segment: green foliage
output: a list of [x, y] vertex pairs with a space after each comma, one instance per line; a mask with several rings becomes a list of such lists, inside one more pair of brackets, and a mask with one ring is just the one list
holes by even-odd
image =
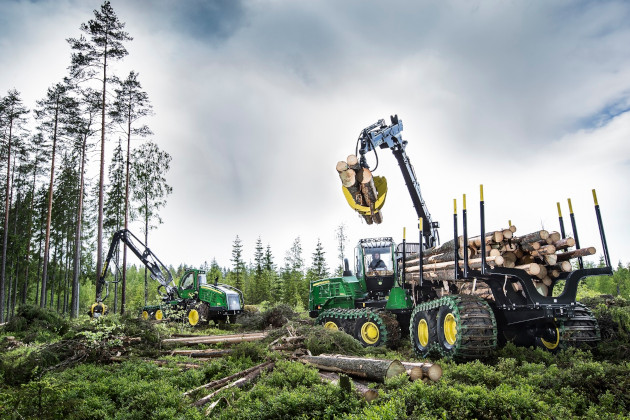
[[230, 356], [232, 359], [239, 360], [246, 360], [251, 363], [258, 363], [265, 359], [267, 353], [266, 346], [256, 342], [243, 342], [238, 344], [233, 347], [233, 351]]
[[217, 410], [212, 414], [221, 419], [250, 418], [255, 417], [261, 419], [295, 419], [318, 418], [331, 418], [354, 412], [360, 408], [363, 403], [352, 394], [345, 393], [338, 387], [322, 383], [315, 369], [305, 366], [298, 362], [279, 361], [272, 372], [262, 376], [249, 392], [237, 392], [229, 399], [230, 403], [225, 409]]
[[5, 327], [5, 331], [15, 333], [23, 342], [44, 342], [52, 340], [65, 334], [69, 328], [69, 323], [54, 311], [33, 305], [21, 305], [18, 309], [15, 317], [10, 320]]
[[328, 354], [360, 355], [364, 354], [364, 349], [358, 341], [348, 334], [342, 331], [326, 329], [321, 326], [304, 326], [297, 331], [305, 337], [305, 346], [313, 355]]
[[241, 325], [245, 330], [261, 330], [269, 327], [278, 328], [284, 325], [289, 321], [297, 318], [298, 314], [288, 305], [284, 304], [280, 304], [260, 312], [245, 311], [237, 317], [236, 323]]

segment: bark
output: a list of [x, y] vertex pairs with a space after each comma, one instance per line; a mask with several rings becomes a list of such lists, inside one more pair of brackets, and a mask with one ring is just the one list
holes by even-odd
[[[352, 382], [355, 384], [355, 389], [365, 401], [370, 402], [378, 398], [379, 395], [378, 390], [369, 388], [366, 384], [360, 381], [356, 380]], [[325, 381], [334, 385], [340, 384], [340, 378], [339, 374], [332, 372], [323, 372], [319, 371], [319, 376]]]
[[561, 236], [560, 233], [556, 232], [551, 232], [546, 240], [546, 244], [553, 244], [556, 242], [561, 240]]
[[[454, 261], [449, 261], [440, 263], [429, 264], [423, 265], [423, 270], [428, 272], [432, 270], [454, 267]], [[489, 264], [491, 263], [498, 266], [502, 266], [504, 262], [503, 256], [491, 256], [486, 258], [486, 262]], [[476, 259], [472, 259], [468, 261], [469, 267], [481, 267], [481, 258]], [[406, 272], [414, 272], [419, 271], [419, 266], [406, 267]], [[464, 263], [463, 261], [459, 261], [459, 266], [463, 267]]]
[[597, 248], [593, 247], [589, 247], [587, 248], [583, 248], [577, 249], [573, 251], [557, 254], [558, 258], [558, 261], [567, 261], [570, 259], [574, 258], [587, 256], [595, 254]]
[[182, 396], [187, 396], [192, 394], [200, 390], [207, 389], [213, 389], [220, 388], [234, 380], [240, 378], [249, 374], [257, 370], [270, 365], [272, 362], [264, 362], [260, 364], [224, 378], [207, 383], [196, 388], [183, 393]]
[[72, 283], [71, 310], [71, 318], [78, 318], [79, 298], [79, 279], [82, 241], [81, 243], [82, 222], [84, 191], [84, 179], [86, 155], [87, 134], [84, 133], [81, 153], [80, 182], [78, 196], [77, 217], [75, 235], [75, 241]]
[[384, 382], [386, 378], [390, 378], [407, 372], [399, 360], [368, 359], [368, 358], [351, 357], [339, 355], [321, 355], [319, 356], [304, 356], [300, 360], [321, 370], [336, 372], [341, 372], [351, 376], [380, 382]]
[[[486, 234], [484, 243], [487, 244], [494, 243], [498, 243], [504, 240], [502, 231], [497, 231]], [[480, 235], [475, 237], [468, 238], [469, 247], [470, 246], [477, 248], [481, 248], [481, 239]], [[463, 245], [463, 235], [458, 238], [459, 242], [459, 246], [462, 247]]]
[[236, 387], [240, 388], [246, 385], [254, 380], [261, 374], [263, 370], [273, 369], [275, 362], [267, 362], [266, 366], [262, 366], [253, 371], [249, 373], [245, 376], [233, 382], [228, 384], [206, 396], [196, 401], [192, 406], [202, 406], [204, 405], [217, 395], [217, 394], [226, 389]]
[[525, 264], [514, 267], [517, 269], [525, 270], [528, 274], [532, 275], [536, 275], [540, 273], [541, 272], [541, 268], [542, 266], [536, 263], [532, 263], [528, 264]]
[[184, 344], [182, 345], [198, 344], [205, 343], [203, 344], [230, 343], [237, 343], [249, 341], [259, 341], [265, 338], [267, 334], [265, 333], [253, 333], [251, 334], [227, 335], [201, 336], [195, 337], [173, 338], [162, 340], [162, 344], [166, 345], [169, 344]]
[[46, 303], [47, 280], [48, 274], [48, 263], [50, 248], [50, 237], [52, 210], [54, 173], [57, 136], [58, 120], [59, 99], [57, 96], [57, 102], [55, 111], [55, 115], [53, 135], [53, 139], [51, 159], [51, 171], [49, 187], [47, 216], [46, 227], [46, 231], [44, 249], [41, 294], [40, 306], [45, 309]]
[[541, 256], [555, 254], [556, 250], [555, 246], [553, 245], [544, 245], [546, 246], [541, 246], [538, 250], [532, 251], [531, 254], [533, 256]]
[[9, 126], [9, 130], [7, 154], [7, 172], [6, 181], [5, 204], [3, 239], [2, 256], [2, 263], [0, 277], [0, 323], [4, 322], [5, 289], [6, 269], [6, 262], [8, 242], [8, 228], [10, 208], [10, 190], [11, 184], [10, 180], [11, 162], [12, 130], [13, 121], [11, 118]]
[[521, 243], [528, 243], [537, 242], [542, 240], [545, 241], [549, 236], [549, 232], [545, 230], [541, 230], [539, 231], [533, 232], [517, 238], [515, 238], [515, 241]]

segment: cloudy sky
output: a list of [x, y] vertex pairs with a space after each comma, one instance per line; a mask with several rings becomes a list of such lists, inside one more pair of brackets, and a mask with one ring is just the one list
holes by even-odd
[[[162, 213], [164, 224], [150, 234], [150, 247], [168, 264], [198, 265], [215, 257], [222, 266], [229, 266], [232, 242], [237, 234], [243, 241], [246, 260], [251, 260], [257, 237], [270, 244], [279, 265], [294, 239], [300, 236], [308, 263], [318, 237], [323, 241], [330, 266], [338, 265], [334, 229], [343, 222], [347, 228], [350, 248], [360, 237], [391, 236], [400, 242], [404, 228], [415, 238], [417, 218], [392, 153], [382, 149], [377, 175], [387, 176], [390, 188], [382, 226], [368, 226], [345, 204], [334, 164], [353, 152], [359, 131], [379, 119], [397, 113], [404, 122], [404, 137], [427, 204], [445, 241], [452, 237], [452, 200], [467, 193], [472, 233], [477, 232], [479, 184], [484, 184], [488, 228], [505, 228], [510, 219], [521, 234], [539, 229], [558, 230], [556, 202], [560, 201], [568, 217], [567, 197], [572, 199], [582, 244], [601, 248], [590, 189], [597, 189], [613, 263], [630, 261], [630, 196], [630, 3], [623, 1], [472, 1], [278, 0], [125, 0], [112, 0], [112, 5], [134, 40], [127, 45], [129, 56], [112, 67], [121, 78], [134, 69], [153, 103], [155, 116], [146, 121], [155, 133], [153, 139], [174, 158], [168, 177], [174, 191]], [[29, 107], [66, 74], [71, 51], [65, 39], [79, 36], [79, 25], [92, 18], [100, 0], [1, 0], [0, 5], [0, 91], [17, 88]]]

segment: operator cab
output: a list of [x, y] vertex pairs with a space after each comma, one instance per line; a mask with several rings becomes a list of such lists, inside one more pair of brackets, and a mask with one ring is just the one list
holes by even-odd
[[357, 277], [363, 277], [365, 281], [368, 294], [373, 298], [387, 296], [394, 285], [395, 274], [394, 249], [394, 244], [392, 238], [371, 238], [369, 239], [362, 239], [357, 246], [356, 259], [356, 269]]

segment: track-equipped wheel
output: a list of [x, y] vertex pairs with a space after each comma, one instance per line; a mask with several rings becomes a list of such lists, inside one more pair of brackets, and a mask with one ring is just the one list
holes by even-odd
[[363, 346], [372, 347], [383, 345], [394, 347], [398, 344], [400, 337], [400, 327], [395, 317], [391, 314], [384, 311], [377, 311], [369, 308], [363, 309], [336, 309], [322, 310], [315, 322], [329, 329], [345, 331], [359, 341]]
[[409, 328], [409, 333], [412, 346], [416, 354], [422, 357], [426, 357], [427, 355], [437, 343], [437, 337], [436, 310], [424, 310], [420, 307], [416, 307], [411, 316], [411, 320]]
[[487, 357], [497, 346], [497, 327], [493, 312], [488, 304], [482, 299], [473, 296], [459, 295], [451, 295], [439, 299], [440, 304], [437, 314], [437, 348], [444, 357], [466, 359]]
[[601, 340], [601, 334], [598, 323], [588, 308], [582, 304], [578, 303], [575, 308], [573, 317], [563, 322], [561, 328], [561, 340], [568, 346], [580, 347], [587, 346], [592, 346]]
[[354, 337], [365, 347], [374, 347], [383, 344], [383, 337], [380, 331], [379, 325], [376, 324], [373, 320], [368, 317], [362, 317], [356, 319], [355, 326]]

